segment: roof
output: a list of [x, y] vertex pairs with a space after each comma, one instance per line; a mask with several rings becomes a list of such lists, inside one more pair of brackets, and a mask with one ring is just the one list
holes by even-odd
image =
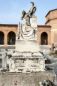
[[18, 24], [0, 24], [0, 26], [12, 26], [10, 27], [15, 26], [13, 27], [18, 27]]
[[39, 25], [36, 27], [45, 27], [50, 28], [52, 26], [48, 25]]
[[46, 17], [50, 14], [49, 13], [53, 11], [57, 11], [57, 7], [56, 9], [51, 10], [47, 13], [45, 17]]

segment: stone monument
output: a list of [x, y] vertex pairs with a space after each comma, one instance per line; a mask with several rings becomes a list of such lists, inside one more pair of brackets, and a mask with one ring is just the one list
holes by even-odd
[[16, 46], [15, 53], [13, 53], [12, 58], [14, 58], [15, 62], [15, 67], [16, 65], [15, 69], [16, 67], [15, 73], [17, 69], [17, 72], [23, 72], [21, 73], [32, 72], [45, 71], [45, 60], [43, 56], [39, 51], [39, 47], [36, 41], [37, 37], [36, 38], [37, 26], [37, 17], [35, 15], [36, 10], [36, 6], [35, 6], [34, 2], [31, 2], [32, 6], [29, 10], [28, 12], [22, 11], [22, 17], [21, 17], [23, 21], [24, 19], [25, 23], [19, 24], [19, 34], [17, 36], [16, 42]]
[[[34, 2], [30, 2], [32, 3], [32, 7], [30, 8], [28, 12], [22, 11], [22, 18], [21, 16], [22, 20], [25, 20], [25, 23], [19, 24], [19, 35], [18, 33], [19, 39], [16, 40], [16, 50], [23, 51], [30, 51], [28, 52], [33, 51], [35, 51], [33, 52], [38, 51], [39, 47], [37, 41], [37, 34], [36, 36], [37, 28], [37, 17], [35, 15], [36, 10], [36, 6], [35, 6]], [[17, 38], [18, 38], [18, 37], [17, 36]]]

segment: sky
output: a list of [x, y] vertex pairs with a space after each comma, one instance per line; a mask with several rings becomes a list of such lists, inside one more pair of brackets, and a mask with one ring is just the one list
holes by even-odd
[[45, 18], [46, 13], [47, 14], [49, 10], [56, 9], [57, 7], [57, 0], [4, 0], [0, 0], [0, 24], [19, 24], [17, 23], [21, 22], [21, 15], [23, 10], [27, 11], [26, 12], [30, 9], [31, 5], [30, 1], [31, 2], [32, 1], [36, 4], [35, 5], [37, 8], [35, 15], [37, 16], [37, 23], [40, 24], [45, 24], [46, 19]]

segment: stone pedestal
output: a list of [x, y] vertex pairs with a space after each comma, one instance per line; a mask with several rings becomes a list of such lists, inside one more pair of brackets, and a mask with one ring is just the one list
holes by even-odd
[[28, 51], [24, 52], [25, 51], [21, 52], [16, 51], [12, 56], [13, 60], [14, 58], [15, 64], [15, 72], [19, 72], [26, 73], [31, 72], [29, 73], [34, 72], [45, 71], [45, 58], [44, 60], [43, 55], [40, 54], [42, 53], [37, 52], [33, 52], [29, 51], [28, 53]]
[[31, 41], [27, 40], [18, 40], [16, 44], [16, 51], [18, 51], [23, 52], [21, 51], [25, 52], [24, 51], [28, 52], [33, 51], [31, 52], [36, 52], [40, 51], [40, 49], [38, 45], [35, 40], [29, 40]]

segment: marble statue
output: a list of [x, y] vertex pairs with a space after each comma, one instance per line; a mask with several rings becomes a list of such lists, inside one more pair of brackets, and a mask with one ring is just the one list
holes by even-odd
[[30, 23], [30, 17], [31, 19], [36, 10], [36, 7], [34, 6], [34, 2], [31, 2], [32, 6], [28, 12], [26, 13], [23, 9], [22, 14], [22, 18], [21, 16], [22, 20], [25, 19], [26, 21], [26, 25], [28, 26], [32, 25]]
[[[23, 22], [24, 24], [20, 25], [20, 39], [33, 40], [35, 39], [35, 35], [37, 26], [36, 24], [36, 27], [34, 27], [32, 26], [33, 24], [33, 19], [37, 20], [36, 17], [37, 16], [33, 16], [36, 10], [36, 5], [35, 7], [34, 2], [31, 2], [32, 5], [28, 12], [27, 12], [23, 10], [22, 13], [22, 18], [21, 16], [22, 20], [26, 20], [25, 21], [25, 24], [24, 21]], [[35, 23], [34, 25], [35, 26]]]

